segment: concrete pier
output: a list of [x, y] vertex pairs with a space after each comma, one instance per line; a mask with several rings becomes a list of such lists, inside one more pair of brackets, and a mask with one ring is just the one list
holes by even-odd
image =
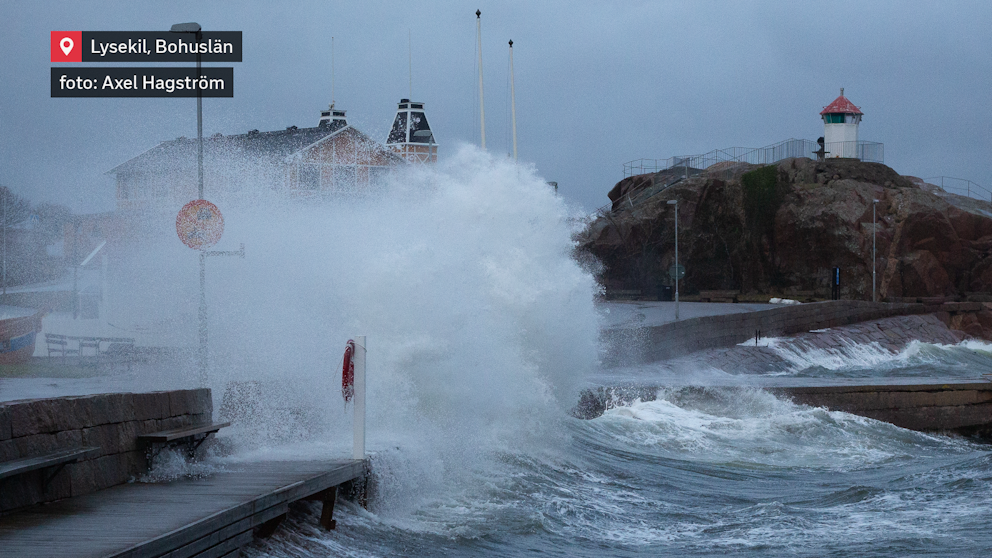
[[328, 489], [364, 478], [367, 463], [360, 460], [264, 462], [228, 465], [225, 470], [203, 478], [185, 479], [162, 483], [131, 483], [41, 506], [35, 506], [0, 518], [0, 554], [6, 557], [161, 557], [209, 557], [236, 556], [240, 548], [250, 543], [257, 529], [272, 530], [286, 513], [291, 502], [328, 494]]

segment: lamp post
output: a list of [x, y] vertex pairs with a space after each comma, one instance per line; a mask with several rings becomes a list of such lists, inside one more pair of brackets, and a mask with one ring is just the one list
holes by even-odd
[[877, 203], [880, 201], [877, 199], [873, 199], [873, 240], [872, 263], [872, 301], [877, 303], [876, 288], [876, 238], [877, 234], [876, 213]]
[[[205, 386], [206, 383], [208, 362], [207, 329], [207, 309], [205, 293], [206, 272], [205, 265], [206, 253], [201, 250], [199, 261], [200, 296], [198, 314], [199, 352], [198, 356], [201, 381]], [[198, 199], [204, 200], [203, 160], [202, 113], [202, 91], [197, 87], [197, 156], [198, 178]], [[176, 33], [187, 33], [194, 34], [197, 45], [202, 39], [202, 28], [197, 22], [173, 24], [169, 32]], [[201, 54], [197, 47], [197, 81], [199, 81], [201, 70]]]
[[[204, 199], [203, 186], [203, 149], [202, 126], [202, 90], [197, 86], [197, 129], [198, 151], [198, 199]], [[192, 22], [188, 23], [175, 24], [171, 27], [170, 32], [175, 33], [189, 33], [194, 34], [197, 45], [202, 39], [202, 33], [201, 26], [197, 23]], [[201, 54], [197, 47], [197, 81], [199, 81], [201, 72]]]
[[666, 201], [668, 205], [674, 205], [675, 215], [675, 271], [674, 275], [675, 283], [675, 317], [676, 321], [679, 320], [679, 293], [678, 286], [679, 280], [678, 239], [678, 212], [677, 207], [678, 199]]

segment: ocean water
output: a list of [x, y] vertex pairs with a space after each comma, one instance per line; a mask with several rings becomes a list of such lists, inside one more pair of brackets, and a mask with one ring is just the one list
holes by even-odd
[[[246, 553], [253, 557], [380, 556], [830, 556], [983, 555], [992, 545], [988, 524], [992, 502], [992, 453], [989, 446], [958, 438], [918, 433], [853, 415], [796, 405], [748, 385], [771, 376], [807, 381], [885, 377], [976, 377], [992, 371], [992, 346], [975, 342], [953, 346], [913, 344], [898, 354], [874, 346], [852, 346], [827, 354], [793, 350], [785, 341], [776, 344], [784, 365], [771, 373], [730, 373], [685, 362], [603, 370], [596, 351], [599, 323], [590, 271], [576, 264], [571, 253], [571, 215], [532, 172], [466, 149], [455, 162], [429, 178], [436, 191], [401, 221], [387, 226], [410, 247], [373, 254], [373, 270], [345, 289], [365, 300], [387, 293], [370, 312], [350, 306], [359, 330], [388, 332], [385, 339], [370, 338], [371, 372], [369, 444], [376, 476], [368, 509], [346, 501], [336, 507], [337, 530], [328, 533], [318, 527], [319, 507], [301, 504], [271, 539], [256, 540]], [[704, 391], [664, 389], [656, 400], [614, 409], [591, 421], [568, 415], [580, 388], [630, 376], [641, 380], [681, 378], [713, 386]], [[241, 454], [244, 459], [284, 458], [347, 447], [348, 437], [315, 436]], [[414, 285], [400, 288], [396, 277], [410, 274]]]
[[[852, 346], [821, 354], [774, 342], [783, 366], [771, 371], [724, 371], [691, 359], [619, 369], [601, 368], [598, 341], [602, 320], [594, 301], [598, 290], [591, 270], [575, 261], [571, 236], [581, 221], [532, 169], [464, 147], [435, 171], [415, 170], [400, 176], [379, 196], [330, 204], [287, 203], [263, 196], [253, 204], [222, 203], [228, 229], [220, 250], [246, 243], [247, 258], [218, 258], [208, 261], [211, 364], [209, 379], [218, 409], [231, 382], [252, 382], [259, 396], [256, 413], [222, 432], [223, 449], [196, 468], [170, 457], [148, 476], [150, 481], [202, 474], [245, 460], [289, 460], [348, 456], [351, 446], [351, 411], [340, 397], [340, 362], [346, 340], [353, 335], [368, 335], [368, 445], [375, 473], [368, 509], [344, 500], [335, 508], [336, 531], [321, 530], [317, 505], [301, 503], [270, 539], [256, 540], [245, 552], [252, 557], [399, 556], [983, 556], [991, 549], [992, 453], [989, 446], [958, 438], [917, 433], [862, 417], [792, 404], [754, 387], [767, 379], [806, 381], [877, 378], [973, 378], [992, 372], [992, 345], [974, 342], [951, 346], [915, 344], [896, 354], [871, 346]], [[121, 330], [187, 332], [187, 345], [195, 345], [197, 258], [172, 236], [170, 216], [163, 213], [127, 271], [111, 277], [113, 322]], [[4, 398], [127, 389], [160, 389], [196, 385], [197, 372], [192, 361], [154, 370], [129, 369], [98, 377], [59, 380], [11, 379], [0, 382]], [[582, 387], [632, 379], [672, 385], [652, 401], [616, 408], [591, 421], [569, 415]], [[703, 391], [677, 388], [679, 382], [710, 386]]]

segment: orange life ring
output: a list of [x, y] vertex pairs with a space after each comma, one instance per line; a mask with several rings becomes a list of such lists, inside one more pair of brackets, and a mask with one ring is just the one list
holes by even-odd
[[353, 359], [355, 351], [355, 344], [353, 340], [348, 340], [344, 354], [342, 373], [342, 394], [346, 403], [350, 401], [354, 395], [354, 364]]

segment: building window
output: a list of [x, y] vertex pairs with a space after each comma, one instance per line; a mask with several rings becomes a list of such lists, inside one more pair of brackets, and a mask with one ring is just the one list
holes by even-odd
[[357, 191], [357, 171], [356, 166], [350, 165], [341, 165], [334, 168], [334, 178], [335, 190], [341, 192], [353, 192]]
[[385, 185], [390, 173], [390, 167], [378, 166], [371, 166], [369, 169], [369, 181], [370, 185], [380, 187]]
[[845, 114], [831, 113], [825, 115], [825, 123], [830, 124], [845, 123]]
[[320, 183], [320, 169], [318, 165], [312, 164], [301, 164], [298, 173], [298, 188], [306, 190], [315, 190], [319, 189]]

